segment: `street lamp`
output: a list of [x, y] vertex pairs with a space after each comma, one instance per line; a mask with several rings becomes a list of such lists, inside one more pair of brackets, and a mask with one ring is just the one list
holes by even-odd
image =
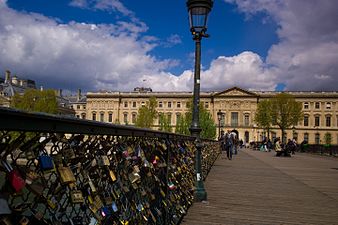
[[201, 153], [202, 144], [200, 139], [200, 135], [201, 129], [199, 125], [199, 113], [200, 91], [200, 78], [201, 44], [201, 40], [203, 37], [207, 37], [209, 36], [205, 33], [207, 29], [207, 21], [208, 15], [212, 8], [213, 4], [213, 0], [187, 0], [186, 4], [188, 9], [190, 26], [190, 30], [193, 36], [193, 40], [195, 41], [195, 64], [194, 79], [193, 102], [193, 108], [192, 123], [190, 129], [191, 135], [195, 137], [196, 153], [196, 160], [195, 164], [196, 176], [196, 189], [194, 194], [196, 201], [202, 201], [207, 199], [207, 194], [205, 190], [202, 178]]
[[217, 139], [220, 139], [221, 127], [221, 121], [224, 113], [220, 112], [222, 111], [220, 109], [217, 113], [218, 123], [219, 131], [218, 129], [219, 138]]

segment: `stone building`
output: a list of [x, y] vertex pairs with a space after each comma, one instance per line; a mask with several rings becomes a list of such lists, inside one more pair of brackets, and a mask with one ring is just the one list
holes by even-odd
[[[133, 125], [137, 117], [138, 109], [148, 101], [151, 97], [155, 97], [157, 101], [157, 111], [165, 113], [169, 118], [174, 129], [179, 117], [189, 111], [188, 103], [192, 100], [192, 92], [152, 92], [151, 89], [138, 88], [131, 92], [91, 92], [87, 93], [86, 98], [82, 97], [78, 97], [79, 101], [72, 101], [74, 109], [78, 118], [84, 118], [103, 122]], [[200, 98], [201, 104], [210, 112], [216, 123], [218, 125], [217, 113], [220, 109], [224, 114], [220, 125], [222, 130], [234, 130], [239, 133], [239, 138], [245, 142], [256, 141], [260, 141], [267, 135], [265, 130], [258, 128], [254, 121], [254, 118], [258, 102], [264, 99], [270, 98], [280, 92], [249, 91], [234, 87], [220, 92], [200, 92]], [[310, 143], [323, 143], [325, 134], [328, 133], [332, 138], [332, 144], [338, 144], [338, 92], [287, 92], [295, 97], [297, 101], [301, 102], [303, 106], [304, 119], [293, 129], [289, 128], [286, 132], [287, 138], [295, 138], [300, 142], [305, 139]], [[277, 128], [271, 128], [270, 137], [281, 137], [281, 131]], [[154, 125], [153, 129], [158, 129], [158, 119]]]
[[[11, 100], [14, 95], [17, 94], [23, 95], [26, 90], [29, 89], [36, 89], [36, 85], [34, 80], [26, 79], [19, 79], [16, 75], [12, 76], [10, 71], [6, 69], [5, 74], [5, 79], [4, 79], [0, 77], [0, 106], [5, 107], [10, 107], [11, 103]], [[72, 104], [70, 104], [69, 100], [63, 96], [62, 97], [62, 92], [60, 89], [56, 94], [56, 98], [58, 105], [58, 114], [61, 115], [67, 116], [71, 116], [71, 117], [75, 115], [75, 111], [71, 108]], [[42, 86], [40, 90], [43, 90]]]

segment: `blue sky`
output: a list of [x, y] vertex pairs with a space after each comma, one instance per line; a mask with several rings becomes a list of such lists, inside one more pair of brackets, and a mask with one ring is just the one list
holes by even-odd
[[[110, 90], [130, 91], [137, 86], [151, 87], [155, 91], [192, 91], [194, 56], [194, 43], [189, 32], [188, 15], [184, 0], [146, 0], [142, 1], [124, 0], [0, 0], [0, 70], [2, 75], [7, 68], [19, 76], [35, 80], [38, 84], [48, 88], [61, 88], [65, 90], [74, 91], [79, 88], [85, 91]], [[209, 18], [208, 31], [210, 38], [202, 39], [202, 63], [201, 86], [202, 90], [222, 90], [235, 86], [251, 90], [337, 90], [338, 52], [338, 24], [332, 21], [338, 21], [338, 2], [334, 0], [313, 1], [303, 0], [294, 1], [290, 0], [216, 0]]]

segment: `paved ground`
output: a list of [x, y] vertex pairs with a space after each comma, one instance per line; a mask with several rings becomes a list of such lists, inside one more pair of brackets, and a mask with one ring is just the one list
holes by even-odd
[[263, 152], [246, 149], [241, 151], [231, 161], [226, 159], [218, 158], [209, 174], [205, 184], [208, 196], [208, 201], [203, 203], [194, 203], [182, 221], [181, 225], [241, 224], [269, 224], [273, 225], [280, 224], [300, 224], [327, 225], [338, 224], [338, 159], [297, 153], [290, 158], [280, 157], [275, 157], [273, 152]]

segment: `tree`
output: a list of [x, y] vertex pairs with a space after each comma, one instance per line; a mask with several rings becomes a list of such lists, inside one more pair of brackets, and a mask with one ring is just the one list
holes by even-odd
[[271, 112], [272, 120], [271, 120], [273, 125], [276, 125], [281, 129], [282, 133], [282, 141], [285, 145], [285, 131], [286, 129], [291, 127], [292, 126], [296, 126], [298, 122], [302, 119], [303, 114], [302, 113], [302, 105], [300, 102], [296, 102], [295, 98], [291, 95], [286, 93], [280, 93], [282, 94], [278, 94], [273, 98], [271, 100]]
[[257, 110], [255, 115], [255, 119], [254, 119], [258, 126], [259, 127], [260, 127], [267, 130], [267, 137], [269, 140], [269, 135], [270, 129], [272, 125], [272, 101], [270, 100], [264, 100], [260, 102], [259, 102], [257, 106]]
[[35, 89], [28, 89], [23, 93], [25, 94], [21, 95], [17, 93], [13, 96], [11, 103], [11, 107], [31, 112], [42, 112], [56, 114], [58, 111], [58, 106], [55, 93], [53, 90], [43, 90], [43, 91]]
[[[199, 111], [199, 115], [200, 127], [202, 130], [200, 134], [201, 139], [202, 138], [206, 138], [213, 139], [216, 137], [216, 125], [210, 113], [201, 105], [200, 106]], [[185, 116], [181, 116], [176, 126], [176, 133], [184, 134], [186, 135], [190, 135], [189, 127], [190, 128], [191, 127], [192, 119], [192, 114], [193, 108], [191, 102], [190, 103], [190, 110]]]
[[159, 130], [161, 131], [172, 132], [172, 128], [170, 124], [170, 122], [168, 116], [167, 117], [164, 113], [160, 113], [159, 116]]
[[151, 97], [147, 103], [138, 110], [138, 116], [136, 120], [135, 126], [145, 128], [151, 128], [154, 122], [154, 121], [157, 117], [156, 105], [157, 105], [156, 99], [155, 97]]

